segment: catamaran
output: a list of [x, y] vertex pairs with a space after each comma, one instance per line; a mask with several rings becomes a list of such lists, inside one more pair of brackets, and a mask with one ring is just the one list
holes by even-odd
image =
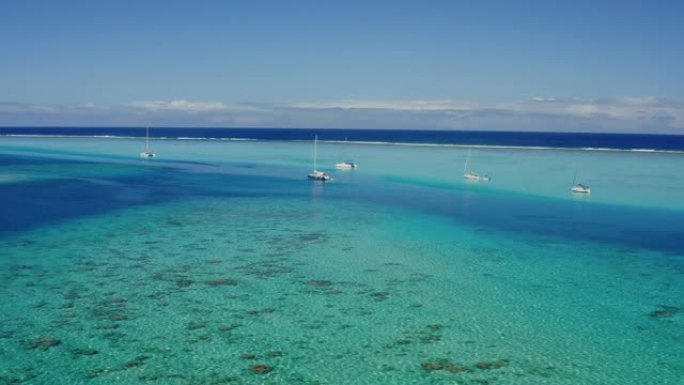
[[577, 170], [576, 172], [575, 170], [575, 174], [573, 178], [572, 186], [570, 190], [574, 193], [586, 194], [590, 194], [592, 189], [588, 186], [580, 183], [576, 183]]
[[591, 189], [589, 186], [581, 184], [576, 184], [571, 187], [571, 191], [575, 193], [591, 194]]
[[470, 153], [470, 148], [468, 151], [468, 155], [467, 155], [464, 167], [464, 173], [463, 175], [464, 179], [474, 181], [490, 181], [490, 177], [486, 175], [482, 176], [472, 171], [468, 168]]
[[314, 145], [313, 166], [313, 171], [308, 174], [308, 178], [312, 180], [324, 181], [333, 181], [329, 174], [317, 170], [317, 135], [315, 135]]
[[145, 150], [140, 153], [140, 157], [143, 158], [153, 158], [157, 155], [154, 152], [149, 149], [149, 126], [148, 128], [147, 126], [146, 131]]

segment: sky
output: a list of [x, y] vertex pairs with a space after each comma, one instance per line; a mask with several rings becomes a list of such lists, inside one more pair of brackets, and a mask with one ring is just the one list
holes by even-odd
[[667, 133], [684, 133], [684, 1], [539, 0], [497, 1], [371, 1], [257, 1], [146, 1], [2, 0], [0, 10], [0, 126], [120, 126], [376, 128]]

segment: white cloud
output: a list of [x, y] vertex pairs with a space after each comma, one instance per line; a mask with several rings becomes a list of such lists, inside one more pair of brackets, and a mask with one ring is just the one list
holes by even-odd
[[185, 100], [172, 100], [170, 101], [135, 101], [123, 105], [131, 108], [156, 112], [159, 111], [172, 111], [195, 112], [224, 111], [230, 110], [231, 106], [227, 104], [218, 102], [193, 102]]
[[552, 102], [557, 100], [554, 98], [537, 97], [533, 97], [532, 100], [536, 102]]
[[82, 105], [56, 105], [9, 103], [0, 103], [0, 125], [117, 125], [124, 126], [153, 124], [158, 125], [192, 127], [264, 127], [369, 128], [518, 130], [523, 131], [577, 131], [675, 133], [684, 134], [684, 101], [647, 96], [604, 99], [560, 99], [549, 97], [536, 97], [526, 100], [504, 103], [475, 103], [446, 100], [350, 100], [286, 104], [234, 104], [219, 102], [176, 100], [137, 101], [113, 106], [99, 106], [91, 103]]
[[668, 100], [653, 97], [631, 98], [601, 99], [561, 99], [542, 97], [535, 97], [530, 100], [508, 103], [479, 104], [475, 103], [465, 103], [446, 100], [426, 101], [349, 101], [293, 104], [292, 107], [303, 109], [336, 109], [351, 110], [376, 109], [399, 112], [407, 111], [445, 113], [463, 118], [464, 113], [474, 113], [482, 117], [485, 112], [494, 115], [525, 115], [530, 118], [539, 117], [554, 117], [568, 119], [586, 119], [595, 120], [604, 128], [607, 120], [613, 120], [618, 129], [627, 127], [631, 124], [641, 126], [644, 121], [655, 120], [661, 124], [665, 120], [669, 121], [668, 127], [676, 130], [684, 128], [684, 104]]
[[474, 106], [471, 104], [457, 103], [447, 100], [426, 100], [404, 101], [363, 100], [344, 100], [346, 101], [332, 102], [304, 103], [300, 103], [289, 105], [290, 107], [306, 109], [328, 109], [332, 108], [347, 109], [380, 109], [404, 111], [432, 111], [462, 109], [468, 109]]

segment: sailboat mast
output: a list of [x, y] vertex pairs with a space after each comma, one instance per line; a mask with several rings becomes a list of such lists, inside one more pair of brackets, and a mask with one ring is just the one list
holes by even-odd
[[147, 126], [146, 129], [146, 133], [145, 150], [146, 152], [149, 151], [149, 126]]
[[469, 159], [470, 153], [470, 149], [468, 149], [468, 151], [466, 159], [464, 166], [464, 170], [463, 172], [464, 174], [468, 171], [467, 170]]
[[314, 155], [313, 159], [314, 163], [314, 167], [313, 170], [316, 171], [317, 169], [317, 163], [316, 165], [317, 159], [317, 135], [315, 135], [314, 150]]

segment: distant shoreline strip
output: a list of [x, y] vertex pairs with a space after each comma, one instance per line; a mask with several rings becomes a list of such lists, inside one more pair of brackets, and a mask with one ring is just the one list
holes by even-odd
[[[502, 149], [523, 150], [549, 150], [615, 152], [661, 153], [671, 154], [684, 154], [684, 150], [670, 150], [646, 148], [622, 148], [600, 147], [567, 147], [510, 145], [474, 144], [425, 143], [409, 142], [365, 141], [319, 140], [319, 142], [341, 144], [372, 145], [395, 146], [422, 147], [455, 148]], [[171, 137], [161, 136], [159, 137], [149, 137], [154, 140], [178, 140], [209, 141], [226, 141], [231, 142], [235, 141], [274, 142], [311, 142], [311, 140], [299, 139], [274, 139], [252, 138], [244, 138], [194, 137]], [[0, 134], [0, 137], [41, 138], [47, 138], [68, 139], [72, 138], [87, 139], [111, 139], [138, 140], [142, 137], [132, 136], [100, 135], [58, 135], [36, 134]]]

